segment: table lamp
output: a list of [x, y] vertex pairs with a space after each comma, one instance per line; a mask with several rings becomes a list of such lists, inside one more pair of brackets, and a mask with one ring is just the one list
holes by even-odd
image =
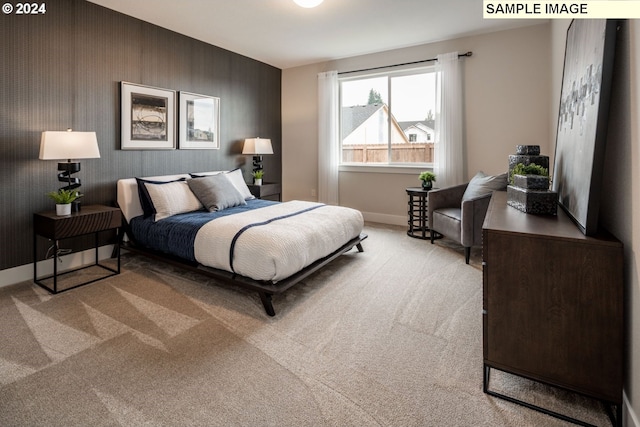
[[[100, 158], [99, 149], [95, 132], [75, 132], [70, 129], [66, 131], [46, 131], [42, 132], [40, 148], [39, 159], [44, 160], [62, 160], [67, 159], [67, 163], [61, 162], [58, 163], [58, 180], [66, 184], [62, 189], [68, 190], [80, 188], [81, 184], [80, 179], [71, 176], [81, 170], [80, 162], [72, 161], [77, 159]], [[78, 200], [73, 202], [72, 210], [77, 212], [80, 208], [80, 201]]]
[[245, 139], [242, 154], [253, 154], [253, 172], [263, 170], [262, 163], [262, 155], [267, 154], [273, 154], [273, 150], [270, 139], [257, 138], [249, 138]]

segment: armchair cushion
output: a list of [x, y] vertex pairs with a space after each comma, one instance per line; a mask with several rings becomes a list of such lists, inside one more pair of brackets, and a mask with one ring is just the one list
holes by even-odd
[[427, 208], [429, 224], [433, 224], [433, 211], [445, 208], [455, 208], [459, 210], [463, 195], [467, 187], [467, 183], [459, 185], [438, 189], [431, 190], [428, 194], [428, 206]]
[[436, 230], [437, 226], [437, 232], [442, 234], [453, 240], [460, 242], [461, 238], [461, 208], [441, 208], [433, 212], [433, 220], [431, 223], [431, 229]]

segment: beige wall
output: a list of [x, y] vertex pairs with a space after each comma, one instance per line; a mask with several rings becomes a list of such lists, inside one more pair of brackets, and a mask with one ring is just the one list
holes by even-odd
[[[611, 104], [609, 115], [609, 131], [607, 136], [600, 215], [600, 224], [623, 242], [625, 249], [625, 283], [626, 289], [625, 322], [627, 335], [624, 396], [627, 407], [624, 413], [624, 425], [628, 427], [640, 427], [638, 416], [640, 412], [640, 279], [638, 269], [640, 261], [640, 209], [640, 172], [636, 166], [640, 161], [640, 86], [640, 21], [630, 20], [625, 22], [619, 27], [613, 78]], [[552, 25], [552, 46], [564, 46], [569, 21], [554, 21]], [[554, 67], [553, 97], [552, 101], [557, 110], [561, 85], [561, 73]], [[553, 63], [562, 62], [564, 49], [554, 49]]]
[[[518, 144], [539, 144], [544, 154], [550, 155], [554, 145], [549, 139], [550, 132], [548, 107], [550, 94], [550, 22], [534, 26], [453, 40], [283, 70], [282, 82], [283, 150], [283, 196], [285, 200], [295, 199], [316, 200], [317, 189], [317, 73], [332, 70], [345, 71], [420, 60], [434, 57], [440, 53], [473, 51], [473, 57], [464, 59], [465, 110], [466, 138], [464, 165], [469, 178], [481, 169], [488, 174], [506, 172], [508, 158]], [[421, 171], [404, 169], [394, 173], [340, 171], [340, 204], [360, 209], [368, 220], [406, 225], [406, 187], [420, 185], [416, 175]]]

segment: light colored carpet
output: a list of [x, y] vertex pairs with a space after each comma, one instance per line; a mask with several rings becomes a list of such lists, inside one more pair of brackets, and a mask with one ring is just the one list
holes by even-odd
[[[0, 426], [462, 426], [561, 426], [564, 422], [482, 393], [482, 279], [479, 250], [472, 254], [472, 265], [465, 265], [462, 250], [444, 239], [434, 244], [406, 236], [404, 228], [367, 223], [363, 253], [349, 252], [283, 295], [274, 297], [275, 318], [266, 317], [257, 294], [216, 284], [210, 279], [131, 254], [123, 256], [123, 274], [54, 296], [28, 282], [0, 289]], [[598, 425], [609, 424], [600, 406], [571, 394], [566, 394], [507, 375], [494, 374], [493, 386], [554, 407]]]

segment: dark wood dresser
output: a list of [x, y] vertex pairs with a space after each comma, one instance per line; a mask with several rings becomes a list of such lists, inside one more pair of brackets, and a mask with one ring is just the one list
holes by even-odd
[[623, 245], [604, 230], [596, 236], [585, 236], [559, 206], [557, 216], [542, 216], [527, 214], [506, 205], [506, 192], [494, 192], [483, 226], [483, 322], [484, 390], [488, 393], [567, 420], [576, 421], [561, 414], [491, 391], [489, 386], [491, 368], [496, 369], [589, 396], [605, 403], [613, 423], [621, 425], [623, 373]]

